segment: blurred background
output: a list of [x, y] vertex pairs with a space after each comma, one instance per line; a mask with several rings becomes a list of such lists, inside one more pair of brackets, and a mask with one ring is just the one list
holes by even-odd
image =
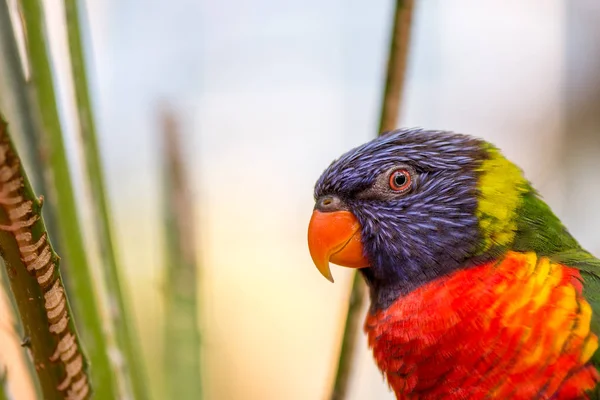
[[[86, 0], [86, 47], [104, 165], [106, 170], [119, 254], [124, 267], [154, 398], [165, 398], [161, 359], [163, 352], [163, 267], [160, 183], [161, 150], [161, 107], [168, 103], [178, 117], [194, 197], [199, 265], [200, 317], [203, 335], [202, 361], [207, 399], [324, 399], [334, 372], [347, 305], [351, 276], [349, 270], [333, 267], [334, 285], [325, 280], [313, 266], [306, 244], [306, 228], [313, 208], [312, 187], [324, 168], [341, 153], [376, 136], [394, 1], [288, 0]], [[600, 256], [600, 210], [595, 199], [600, 198], [600, 50], [600, 3], [593, 0], [488, 0], [420, 0], [416, 4], [400, 126], [451, 130], [482, 137], [498, 145], [513, 161], [517, 162], [586, 249]], [[44, 1], [65, 125], [73, 162], [82, 163], [75, 141], [74, 109], [61, 0]], [[361, 337], [351, 399], [393, 399]]]

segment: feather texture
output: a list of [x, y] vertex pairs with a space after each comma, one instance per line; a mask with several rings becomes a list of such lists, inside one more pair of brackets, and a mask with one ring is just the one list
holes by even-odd
[[[600, 354], [597, 343], [600, 332], [600, 261], [582, 248], [522, 174], [521, 170], [492, 145], [482, 140], [451, 132], [405, 129], [391, 132], [346, 153], [328, 167], [315, 186], [315, 199], [332, 194], [344, 202], [361, 224], [361, 241], [370, 266], [360, 270], [370, 288], [371, 306], [365, 326], [376, 360], [398, 398], [465, 399], [599, 399]], [[413, 184], [409, 190], [396, 194], [384, 185], [395, 168], [410, 170]]]
[[369, 315], [365, 327], [378, 366], [385, 374], [398, 399], [481, 399], [486, 398], [509, 399], [569, 399], [586, 398], [585, 392], [593, 389], [598, 381], [598, 371], [588, 362], [598, 347], [598, 336], [590, 330], [592, 309], [581, 293], [580, 275], [577, 270], [552, 262], [546, 257], [538, 258], [535, 253], [510, 252], [500, 262], [491, 262], [466, 270], [462, 270], [424, 285], [397, 301], [387, 309]]

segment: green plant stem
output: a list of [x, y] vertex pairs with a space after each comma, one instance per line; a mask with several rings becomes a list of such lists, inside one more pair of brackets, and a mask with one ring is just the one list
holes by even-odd
[[356, 343], [360, 331], [361, 313], [366, 297], [367, 288], [362, 278], [358, 273], [354, 273], [347, 315], [342, 343], [334, 387], [331, 397], [332, 400], [341, 400], [346, 399], [349, 386], [351, 371], [355, 357]]
[[84, 156], [87, 168], [88, 180], [92, 195], [93, 209], [96, 216], [95, 221], [103, 259], [103, 266], [102, 270], [108, 297], [115, 306], [111, 311], [117, 344], [123, 355], [124, 361], [122, 367], [126, 376], [130, 376], [132, 391], [135, 399], [140, 400], [148, 399], [148, 385], [145, 377], [142, 358], [137, 343], [137, 338], [126, 298], [126, 289], [122, 282], [118, 265], [115, 248], [111, 233], [112, 231], [109, 207], [105, 190], [105, 185], [96, 132], [96, 128], [90, 96], [81, 34], [80, 19], [77, 0], [64, 0], [71, 62], [77, 106], [79, 125], [79, 133], [82, 139]]
[[[378, 133], [380, 134], [394, 129], [397, 124], [407, 62], [413, 6], [414, 0], [397, 0], [393, 26], [392, 30], [386, 78]], [[355, 345], [360, 331], [361, 321], [360, 314], [366, 300], [366, 284], [356, 271], [354, 273], [349, 303], [339, 359], [333, 387], [330, 398], [334, 400], [343, 400], [347, 398], [348, 394], [351, 372], [355, 357]]]
[[193, 204], [184, 171], [178, 133], [173, 115], [165, 114], [163, 123], [164, 137], [164, 172], [165, 184], [164, 188], [165, 204], [166, 277], [165, 368], [167, 376], [167, 399], [202, 399], [200, 367], [200, 336], [198, 320], [197, 265], [195, 254], [195, 243], [193, 217]]
[[63, 285], [59, 270], [59, 259], [51, 246], [41, 214], [42, 199], [36, 198], [23, 169], [22, 164], [8, 135], [7, 125], [0, 115], [0, 251], [8, 274], [11, 290], [15, 299], [25, 334], [24, 346], [29, 346], [43, 395], [44, 399], [60, 399], [69, 398], [86, 399], [91, 394], [87, 371], [87, 363], [82, 352], [66, 292]]
[[390, 48], [389, 53], [385, 86], [381, 109], [380, 121], [378, 133], [380, 134], [395, 129], [398, 121], [402, 99], [409, 49], [412, 18], [414, 5], [414, 0], [397, 0], [393, 28], [391, 35]]
[[27, 40], [27, 51], [31, 65], [31, 76], [40, 108], [44, 135], [43, 140], [48, 152], [46, 160], [52, 175], [53, 191], [56, 197], [56, 213], [58, 222], [57, 226], [61, 241], [62, 250], [68, 263], [69, 287], [77, 301], [75, 309], [83, 341], [92, 366], [92, 381], [95, 385], [95, 396], [99, 399], [111, 399], [117, 397], [116, 380], [108, 356], [103, 324], [98, 307], [92, 277], [83, 243], [79, 220], [57, 107], [52, 74], [45, 35], [46, 30], [40, 0], [22, 0], [21, 4]]
[[[32, 88], [26, 81], [19, 54], [17, 42], [9, 14], [9, 9], [6, 1], [0, 1], [0, 58], [0, 106], [5, 116], [11, 125], [12, 137], [19, 148], [27, 150], [25, 154], [21, 150], [21, 158], [28, 169], [32, 185], [38, 193], [48, 193], [39, 143], [41, 124], [41, 119]], [[56, 245], [57, 238], [55, 233], [52, 229], [55, 225], [55, 219], [50, 208], [44, 208], [43, 214]]]

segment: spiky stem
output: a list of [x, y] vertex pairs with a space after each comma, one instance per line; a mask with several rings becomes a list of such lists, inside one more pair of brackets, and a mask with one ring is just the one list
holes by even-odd
[[[396, 128], [401, 102], [410, 38], [410, 31], [414, 0], [397, 0], [388, 60], [387, 72], [378, 133], [383, 133]], [[361, 321], [361, 311], [366, 300], [366, 286], [364, 280], [354, 272], [350, 297], [341, 349], [333, 388], [330, 399], [335, 400], [342, 400], [347, 399], [351, 372], [354, 361], [356, 340], [360, 331]]]
[[7, 126], [0, 115], [0, 251], [5, 262], [12, 292], [16, 301], [26, 337], [24, 344], [30, 348], [38, 378], [45, 399], [86, 399], [91, 394], [85, 358], [82, 352], [66, 292], [63, 285], [59, 270], [59, 258], [51, 246], [41, 213], [42, 200], [35, 197], [17, 154], [8, 134]]
[[52, 190], [56, 197], [57, 226], [63, 251], [68, 265], [69, 289], [77, 300], [74, 310], [78, 318], [78, 324], [92, 367], [92, 380], [95, 384], [95, 396], [99, 399], [108, 399], [117, 397], [116, 379], [108, 357], [104, 326], [97, 304], [96, 291], [84, 246], [63, 138], [59, 117], [45, 33], [46, 29], [40, 0], [22, 0], [21, 5], [25, 29], [28, 56], [30, 61], [31, 77], [40, 109], [44, 136], [41, 140], [47, 150], [47, 165], [52, 177]]
[[110, 313], [115, 331], [117, 345], [123, 355], [122, 373], [129, 378], [133, 395], [138, 400], [148, 399], [148, 386], [144, 376], [143, 360], [137, 345], [138, 341], [126, 296], [127, 291], [120, 275], [120, 269], [117, 262], [116, 251], [113, 239], [110, 215], [101, 160], [98, 145], [95, 123], [89, 90], [80, 24], [80, 17], [77, 0], [65, 0], [65, 7], [70, 56], [77, 106], [80, 136], [87, 168], [88, 180], [92, 196], [92, 205], [96, 216], [95, 223], [101, 248], [101, 254], [103, 258], [103, 266], [102, 270], [106, 289], [110, 304], [115, 306]]

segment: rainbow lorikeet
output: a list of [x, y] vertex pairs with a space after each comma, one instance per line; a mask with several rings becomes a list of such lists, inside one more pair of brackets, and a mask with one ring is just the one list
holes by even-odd
[[332, 281], [328, 262], [359, 269], [369, 288], [371, 304], [365, 323], [365, 330], [377, 364], [398, 399], [582, 399], [598, 397], [600, 358], [597, 339], [600, 332], [600, 261], [580, 246], [524, 177], [520, 169], [504, 157], [498, 149], [483, 140], [450, 132], [404, 129], [388, 133], [344, 154], [325, 170], [315, 186], [316, 205], [309, 225], [308, 240], [312, 259], [321, 273]]

